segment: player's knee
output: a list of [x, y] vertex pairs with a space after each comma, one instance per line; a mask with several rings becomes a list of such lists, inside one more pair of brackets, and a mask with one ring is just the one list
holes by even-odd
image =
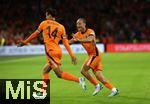
[[85, 70], [83, 69], [81, 69], [80, 73], [84, 75], [85, 74]]
[[103, 85], [104, 84], [108, 83], [108, 80], [107, 82], [104, 78], [102, 81]]
[[100, 82], [104, 84], [108, 83], [106, 82], [108, 81], [102, 78]]
[[81, 70], [80, 73], [84, 75], [88, 70], [88, 66], [84, 66]]

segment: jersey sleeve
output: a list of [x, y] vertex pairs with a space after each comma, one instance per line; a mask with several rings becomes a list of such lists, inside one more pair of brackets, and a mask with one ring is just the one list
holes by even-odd
[[40, 32], [43, 31], [44, 24], [44, 20], [43, 22], [41, 22], [37, 30]]
[[65, 26], [60, 27], [62, 28], [62, 33], [61, 37], [62, 39], [66, 39], [67, 38], [66, 31], [64, 27]]

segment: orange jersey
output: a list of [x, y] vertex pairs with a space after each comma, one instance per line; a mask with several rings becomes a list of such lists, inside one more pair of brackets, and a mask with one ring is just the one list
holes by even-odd
[[[94, 38], [95, 39], [91, 42], [82, 42], [82, 45], [86, 51], [87, 51], [88, 55], [94, 55], [98, 56], [100, 51], [98, 49], [96, 46], [96, 39]], [[85, 38], [89, 36], [94, 36], [95, 38], [95, 32], [91, 29], [87, 29], [85, 33], [77, 32], [74, 36], [73, 38], [77, 38], [80, 39]]]
[[64, 38], [66, 38], [66, 34], [64, 26], [55, 21], [50, 20], [46, 20], [44, 21], [39, 25], [38, 30], [41, 31], [42, 31], [42, 33], [44, 40], [45, 45], [48, 50], [47, 51], [51, 50], [60, 51], [61, 51], [61, 49], [59, 45], [58, 45], [60, 40]]
[[[59, 45], [59, 41], [62, 40], [63, 43], [68, 52], [71, 57], [75, 57], [73, 52], [72, 51], [68, 42], [68, 41], [65, 30], [64, 26], [55, 21], [51, 20], [46, 20], [42, 22], [41, 23], [36, 31], [31, 34], [28, 38], [23, 41], [23, 44], [26, 44], [37, 37], [38, 37], [38, 35], [41, 31], [44, 39], [44, 40], [46, 52], [53, 51], [53, 54], [54, 52], [56, 57], [57, 55], [60, 59], [62, 53], [61, 49]], [[58, 55], [59, 53], [59, 57]]]

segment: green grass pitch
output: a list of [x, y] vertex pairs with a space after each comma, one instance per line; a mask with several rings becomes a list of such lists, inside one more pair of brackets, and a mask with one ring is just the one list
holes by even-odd
[[[119, 95], [112, 98], [107, 97], [110, 92], [108, 89], [104, 88], [98, 95], [93, 97], [91, 93], [94, 91], [94, 87], [95, 86], [91, 85], [86, 79], [87, 89], [84, 93], [79, 85], [73, 82], [66, 81], [57, 78], [53, 71], [52, 70], [50, 74], [51, 84], [51, 104], [150, 104], [150, 53], [105, 53], [102, 60], [103, 66], [103, 73], [107, 79], [113, 83], [120, 91]], [[0, 57], [0, 78], [3, 79], [8, 79], [12, 78], [17, 79], [21, 78], [26, 79], [32, 79], [41, 78], [42, 72], [42, 68], [44, 65], [46, 61], [45, 56], [21, 56], [17, 57]], [[79, 77], [81, 76], [80, 71], [81, 66], [85, 59], [86, 59], [87, 55], [83, 55], [79, 54], [77, 56], [78, 60], [78, 64], [75, 66], [72, 65], [70, 61], [70, 57], [67, 55], [63, 55], [62, 60], [62, 70], [65, 71], [69, 72]]]

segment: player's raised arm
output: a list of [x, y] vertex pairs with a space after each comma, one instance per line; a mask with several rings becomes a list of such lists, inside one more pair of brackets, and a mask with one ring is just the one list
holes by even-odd
[[75, 34], [73, 32], [72, 35], [73, 38], [69, 40], [69, 43], [70, 45], [74, 43], [76, 39], [75, 38]]
[[16, 46], [20, 47], [23, 46], [30, 42], [32, 40], [38, 37], [39, 33], [42, 31], [42, 27], [43, 23], [41, 23], [36, 31], [35, 31], [26, 39], [21, 42]]

